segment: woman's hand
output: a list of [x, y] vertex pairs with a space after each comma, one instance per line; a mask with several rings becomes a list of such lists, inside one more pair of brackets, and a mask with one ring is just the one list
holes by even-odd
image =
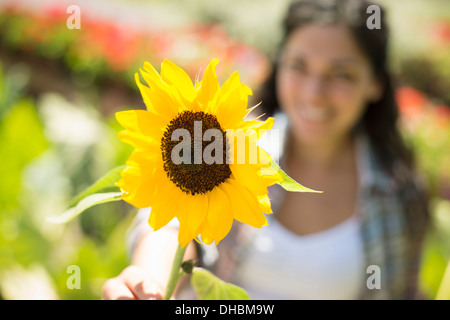
[[157, 280], [153, 279], [148, 275], [143, 268], [135, 265], [131, 265], [123, 270], [117, 277], [109, 279], [106, 281], [103, 287], [103, 291], [102, 300], [162, 300], [163, 296], [162, 286], [158, 282]]
[[[143, 235], [137, 243], [132, 253], [132, 264], [124, 269], [118, 276], [107, 280], [103, 287], [102, 300], [162, 300], [175, 254], [178, 244], [178, 229], [172, 228], [164, 228], [155, 232], [150, 231]], [[192, 242], [188, 245], [185, 256], [185, 260], [195, 260], [197, 257], [195, 246]], [[183, 286], [183, 280], [176, 287], [172, 299], [174, 299], [179, 288]]]

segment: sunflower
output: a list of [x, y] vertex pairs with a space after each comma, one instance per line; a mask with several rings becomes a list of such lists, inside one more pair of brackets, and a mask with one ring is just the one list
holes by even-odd
[[[158, 230], [176, 217], [180, 225], [178, 238], [179, 244], [183, 247], [199, 236], [205, 244], [218, 243], [229, 233], [234, 220], [259, 228], [267, 224], [264, 213], [272, 213], [267, 187], [282, 180], [278, 172], [270, 167], [270, 156], [256, 144], [262, 133], [273, 126], [274, 118], [264, 120], [243, 120], [255, 107], [247, 109], [248, 96], [252, 94], [251, 89], [241, 82], [238, 71], [234, 73], [220, 86], [215, 70], [219, 60], [213, 59], [208, 65], [201, 80], [194, 83], [183, 69], [166, 59], [162, 62], [160, 75], [150, 63], [146, 62], [141, 74], [148, 86], [141, 83], [139, 73], [134, 74], [147, 110], [129, 110], [116, 113], [117, 121], [126, 129], [119, 132], [119, 139], [133, 146], [134, 150], [127, 161], [118, 185], [122, 191], [122, 199], [138, 208], [152, 207], [148, 223], [154, 230]], [[236, 151], [239, 137], [238, 132], [244, 132], [245, 155]], [[192, 141], [179, 138], [179, 132], [203, 138]], [[214, 159], [212, 163], [203, 157], [210, 150]], [[208, 131], [221, 134], [205, 140]], [[257, 150], [256, 161], [250, 161], [252, 150]], [[174, 154], [182, 155], [183, 161], [174, 160]]]

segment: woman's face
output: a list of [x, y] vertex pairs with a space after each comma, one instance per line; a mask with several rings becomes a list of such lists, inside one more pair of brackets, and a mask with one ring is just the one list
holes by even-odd
[[321, 26], [311, 24], [293, 31], [287, 40], [282, 53], [277, 76], [277, 93], [281, 109], [288, 115], [294, 136], [305, 143], [321, 143], [347, 137], [350, 132], [362, 115], [368, 101], [377, 99], [380, 94], [380, 85], [374, 78], [371, 66], [365, 55], [361, 52], [355, 40], [348, 29], [342, 25]]

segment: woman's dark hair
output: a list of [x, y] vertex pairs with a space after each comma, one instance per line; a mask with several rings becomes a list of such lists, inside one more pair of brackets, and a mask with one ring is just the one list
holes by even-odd
[[[401, 190], [412, 182], [414, 171], [414, 158], [411, 149], [406, 146], [397, 124], [399, 116], [392, 80], [388, 65], [388, 27], [385, 22], [385, 12], [380, 6], [380, 28], [369, 28], [366, 23], [371, 14], [366, 11], [373, 3], [362, 0], [304, 0], [291, 3], [283, 22], [283, 36], [280, 48], [283, 48], [286, 41], [293, 31], [308, 24], [331, 24], [342, 23], [348, 26], [361, 50], [368, 57], [376, 76], [381, 82], [383, 86], [383, 93], [379, 100], [368, 104], [365, 112], [354, 130], [363, 128], [367, 133], [369, 140], [382, 167], [396, 182]], [[258, 100], [263, 102], [261, 107], [268, 117], [280, 109], [276, 93], [276, 77], [278, 59], [275, 59], [271, 74], [260, 88]], [[421, 208], [426, 212], [426, 200], [422, 200]]]

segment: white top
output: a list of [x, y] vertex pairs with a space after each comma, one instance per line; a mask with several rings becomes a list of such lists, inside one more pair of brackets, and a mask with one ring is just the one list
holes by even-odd
[[259, 229], [243, 261], [239, 263], [234, 274], [240, 276], [232, 281], [246, 290], [252, 299], [358, 299], [364, 278], [363, 269], [364, 257], [357, 216], [353, 216], [340, 224], [326, 230], [306, 236], [300, 236], [287, 229], [272, 216], [268, 226]]

